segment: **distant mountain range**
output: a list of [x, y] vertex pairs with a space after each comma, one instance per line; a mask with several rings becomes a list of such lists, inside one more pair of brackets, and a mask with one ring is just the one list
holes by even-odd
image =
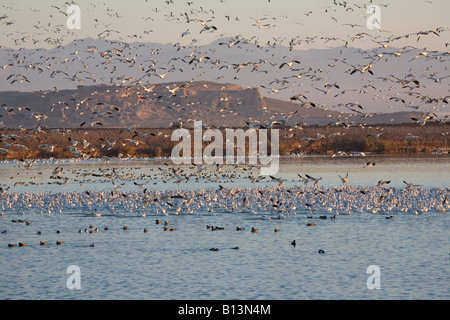
[[[78, 127], [84, 122], [83, 126], [114, 126], [165, 127], [178, 121], [188, 124], [197, 118], [213, 126], [228, 125], [241, 126], [250, 121], [267, 121], [297, 111], [296, 117], [289, 120], [310, 124], [327, 124], [339, 120], [355, 123], [403, 123], [428, 112], [443, 116], [448, 115], [448, 61], [450, 54], [408, 46], [403, 48], [381, 47], [366, 51], [345, 46], [322, 49], [296, 50], [276, 44], [261, 44], [238, 36], [218, 40], [208, 45], [182, 44], [129, 43], [89, 38], [77, 40], [67, 45], [46, 49], [0, 49], [0, 87], [1, 123], [6, 126], [36, 127], [37, 123], [50, 126]], [[153, 85], [157, 85], [150, 93], [145, 90]], [[169, 91], [181, 85], [174, 95]], [[296, 96], [302, 99], [291, 100]]]

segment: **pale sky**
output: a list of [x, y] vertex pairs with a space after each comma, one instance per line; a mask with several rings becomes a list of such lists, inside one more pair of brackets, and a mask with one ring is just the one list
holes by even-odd
[[[81, 9], [81, 30], [68, 30], [66, 23], [67, 17], [65, 13], [69, 2], [49, 0], [30, 1], [26, 0], [2, 0], [0, 7], [0, 17], [6, 17], [0, 20], [0, 39], [1, 47], [19, 48], [24, 47], [46, 47], [55, 45], [54, 39], [60, 39], [62, 45], [76, 39], [88, 37], [97, 38], [100, 33], [108, 29], [114, 30], [105, 38], [112, 40], [116, 39], [128, 42], [180, 43], [187, 46], [193, 42], [203, 44], [209, 43], [219, 38], [240, 35], [249, 39], [253, 37], [263, 44], [276, 39], [287, 46], [291, 39], [304, 40], [295, 49], [320, 48], [343, 45], [343, 41], [338, 40], [325, 42], [321, 37], [336, 37], [349, 41], [349, 46], [368, 48], [378, 45], [366, 37], [352, 41], [352, 36], [363, 32], [377, 36], [381, 39], [443, 27], [448, 31], [448, 12], [450, 12], [450, 0], [430, 0], [360, 1], [343, 1], [323, 0], [319, 1], [311, 0], [216, 0], [147, 0], [108, 1], [80, 0], [72, 1]], [[439, 36], [422, 37], [416, 46], [430, 50], [449, 51], [445, 44], [450, 42], [448, 32]], [[370, 30], [366, 25], [367, 18], [372, 14], [366, 12], [366, 7], [372, 4], [379, 6], [382, 32], [376, 29]], [[200, 22], [193, 19], [204, 20], [207, 26], [215, 26], [217, 30], [210, 29], [200, 33], [203, 27]], [[191, 19], [188, 24], [185, 13]], [[187, 31], [187, 35], [182, 37], [182, 33]]]

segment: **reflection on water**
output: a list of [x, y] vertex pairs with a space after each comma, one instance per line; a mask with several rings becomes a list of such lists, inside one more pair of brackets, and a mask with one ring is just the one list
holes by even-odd
[[[2, 263], [0, 299], [310, 299], [446, 299], [450, 297], [448, 270], [449, 262], [449, 212], [428, 212], [421, 214], [393, 212], [390, 219], [383, 213], [356, 213], [336, 216], [335, 220], [318, 218], [322, 212], [312, 215], [306, 212], [286, 216], [282, 219], [268, 219], [266, 212], [215, 212], [201, 211], [194, 215], [166, 215], [149, 211], [146, 217], [131, 215], [119, 208], [116, 215], [88, 216], [78, 210], [43, 212], [32, 205], [22, 214], [10, 213], [0, 216], [0, 253]], [[225, 176], [219, 180], [207, 176], [187, 183], [175, 184], [164, 177], [161, 170], [168, 161], [143, 160], [125, 162], [109, 161], [58, 162], [50, 164], [36, 163], [28, 170], [21, 163], [0, 164], [0, 178], [6, 193], [17, 192], [78, 192], [89, 190], [105, 191], [114, 190], [113, 182], [124, 192], [143, 192], [138, 184], [145, 183], [148, 189], [185, 189], [224, 186], [260, 187], [278, 185], [269, 179], [251, 184], [248, 171], [237, 172], [225, 170]], [[448, 157], [419, 158], [398, 158], [370, 157], [376, 166], [362, 169], [362, 164], [369, 158], [312, 158], [282, 159], [278, 176], [287, 179], [285, 186], [303, 185], [297, 174], [321, 177], [320, 185], [332, 187], [342, 185], [339, 176], [349, 173], [349, 186], [373, 186], [380, 180], [391, 180], [390, 187], [405, 188], [403, 180], [430, 188], [440, 187], [448, 196], [450, 161]], [[381, 290], [368, 290], [366, 283], [369, 276], [366, 271], [370, 265], [379, 265], [381, 273]], [[67, 289], [67, 268], [75, 264], [81, 269], [81, 290]], [[50, 178], [56, 166], [64, 167], [63, 176], [71, 179], [66, 185], [60, 185]], [[155, 224], [156, 219], [169, 222], [176, 231], [164, 231], [164, 224]], [[7, 247], [11, 243], [28, 243], [26, 247]], [[207, 225], [218, 226], [224, 229], [212, 231]], [[20, 218], [32, 223], [11, 222]], [[39, 241], [47, 241], [48, 245], [41, 246]], [[63, 241], [65, 245], [56, 245], [56, 241]], [[111, 176], [113, 169], [120, 176]], [[306, 226], [312, 220], [316, 226]], [[250, 232], [253, 226], [259, 232]], [[297, 246], [290, 245], [295, 238]], [[236, 227], [245, 228], [237, 232]]]

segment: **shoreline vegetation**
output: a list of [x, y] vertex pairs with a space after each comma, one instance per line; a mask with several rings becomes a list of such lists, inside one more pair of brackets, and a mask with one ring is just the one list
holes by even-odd
[[[171, 141], [171, 136], [174, 129], [138, 128], [134, 129], [114, 128], [97, 128], [81, 129], [77, 128], [61, 129], [42, 128], [38, 129], [23, 129], [1, 128], [0, 132], [1, 136], [0, 147], [0, 160], [12, 160], [21, 159], [32, 160], [52, 158], [58, 159], [71, 158], [96, 158], [109, 157], [113, 158], [144, 157], [158, 158], [163, 157], [170, 157], [173, 148], [180, 141]], [[424, 125], [410, 124], [383, 124], [364, 127], [359, 126], [341, 127], [306, 126], [300, 129], [296, 128], [282, 127], [278, 128], [280, 145], [279, 156], [314, 155], [342, 156], [359, 153], [394, 155], [427, 153], [450, 154], [450, 123], [428, 123]], [[208, 146], [212, 142], [203, 142], [203, 147]], [[223, 138], [226, 134], [222, 129]], [[248, 153], [248, 139], [246, 145]], [[245, 131], [249, 128], [240, 128]], [[268, 135], [270, 141], [270, 131]]]

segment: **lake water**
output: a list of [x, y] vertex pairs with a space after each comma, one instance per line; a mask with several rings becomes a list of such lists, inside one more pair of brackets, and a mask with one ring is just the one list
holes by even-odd
[[[392, 190], [404, 190], [406, 182], [421, 185], [404, 192], [405, 196], [425, 202], [420, 195], [425, 195], [437, 203], [449, 196], [450, 156], [336, 158], [321, 157], [283, 158], [277, 176], [285, 179], [284, 190], [300, 190], [294, 197], [307, 196], [316, 212], [309, 210], [301, 199], [296, 209], [282, 208], [287, 202], [274, 202], [277, 212], [257, 208], [258, 202], [264, 205], [266, 195], [280, 192], [275, 181], [268, 177], [252, 184], [248, 176], [258, 176], [258, 171], [223, 169], [224, 176], [209, 174], [178, 184], [163, 175], [170, 160], [86, 161], [35, 162], [28, 170], [23, 163], [11, 162], [0, 164], [0, 177], [4, 194], [0, 196], [2, 207], [0, 245], [1, 268], [0, 279], [0, 299], [256, 299], [289, 300], [314, 299], [450, 299], [450, 228], [449, 209], [442, 213], [433, 205], [425, 212], [416, 209], [403, 212], [395, 210], [372, 213], [365, 210], [326, 210], [319, 206], [319, 197], [325, 198], [341, 186], [339, 175], [349, 174], [348, 193], [359, 197], [358, 188], [375, 193], [374, 185], [381, 180], [392, 181], [386, 186]], [[156, 192], [188, 192], [208, 188], [218, 191], [219, 185], [228, 189], [241, 188], [245, 198], [251, 188], [260, 188], [262, 196], [249, 206], [252, 210], [206, 210], [199, 197], [194, 197], [193, 212], [181, 211], [174, 215], [172, 206], [180, 199], [165, 199], [164, 207], [142, 206], [143, 188]], [[67, 287], [67, 268], [72, 265], [79, 266], [81, 288], [73, 291]], [[369, 289], [367, 268], [372, 265], [378, 266], [380, 289]], [[297, 174], [322, 177], [316, 189], [306, 189]], [[63, 168], [62, 176], [71, 178], [66, 184], [58, 184], [62, 179], [50, 179], [53, 170], [58, 166]], [[102, 199], [112, 191], [127, 203], [114, 205]], [[169, 222], [174, 231], [164, 231], [164, 224], [155, 224], [156, 219]], [[226, 200], [226, 194], [218, 192], [217, 204]], [[361, 168], [365, 161], [374, 161], [375, 167]], [[27, 247], [7, 247], [20, 242], [27, 243]], [[97, 233], [77, 232], [97, 228]], [[224, 228], [212, 231], [207, 225]], [[94, 206], [101, 214], [91, 214]], [[47, 241], [48, 245], [42, 247], [39, 241]], [[33, 223], [12, 222], [19, 219]], [[320, 219], [319, 215], [327, 215], [327, 219]], [[64, 245], [56, 245], [56, 241], [63, 241]], [[186, 166], [185, 171], [196, 171]], [[253, 226], [259, 232], [250, 232]], [[237, 232], [237, 226], [245, 229]], [[295, 238], [296, 246], [290, 244]]]

